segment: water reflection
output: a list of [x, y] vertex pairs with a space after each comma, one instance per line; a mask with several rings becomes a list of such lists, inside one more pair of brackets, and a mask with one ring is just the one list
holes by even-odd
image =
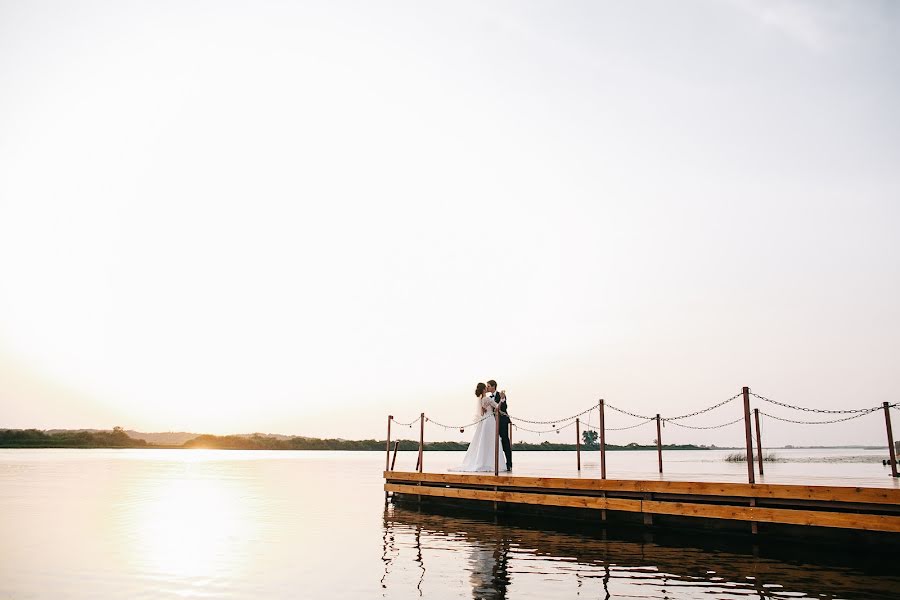
[[790, 559], [790, 552], [779, 545], [766, 549], [739, 542], [739, 548], [715, 547], [668, 545], [639, 532], [636, 539], [613, 539], [599, 531], [589, 536], [575, 529], [559, 531], [525, 524], [496, 524], [487, 520], [451, 514], [438, 514], [394, 506], [384, 510], [385, 567], [382, 583], [387, 597], [393, 589], [401, 597], [409, 588], [402, 575], [411, 568], [407, 556], [422, 570], [416, 589], [430, 597], [451, 596], [446, 589], [456, 583], [467, 583], [475, 599], [499, 599], [529, 597], [655, 598], [676, 600], [701, 597], [778, 599], [795, 598], [881, 600], [900, 597], [900, 578], [890, 575], [890, 567], [859, 563], [846, 556], [836, 562], [818, 561], [814, 565]]
[[139, 472], [116, 478], [115, 498], [111, 505], [109, 541], [117, 546], [113, 549], [121, 562], [120, 570], [132, 573], [149, 588], [180, 597], [218, 595], [235, 592], [236, 584], [242, 583], [255, 562], [254, 549], [259, 546], [254, 542], [261, 536], [261, 506], [255, 483], [240, 476], [243, 464], [217, 461], [198, 453], [163, 462], [142, 462]]
[[510, 582], [508, 568], [509, 540], [502, 538], [493, 543], [477, 542], [472, 544], [469, 560], [471, 572], [472, 596], [477, 599], [482, 598], [496, 600], [506, 599], [507, 586]]

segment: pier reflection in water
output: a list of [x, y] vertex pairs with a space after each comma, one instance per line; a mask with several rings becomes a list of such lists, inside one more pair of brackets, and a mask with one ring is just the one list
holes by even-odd
[[900, 577], [894, 576], [890, 564], [873, 556], [862, 560], [848, 556], [851, 552], [814, 552], [807, 547], [802, 554], [815, 565], [791, 560], [792, 551], [781, 544], [754, 546], [750, 542], [718, 540], [710, 547], [708, 539], [692, 539], [683, 533], [669, 540], [636, 532], [624, 538], [617, 532], [615, 537], [599, 529], [587, 535], [580, 526], [559, 523], [499, 522], [456, 514], [438, 514], [397, 506], [388, 506], [384, 515], [384, 574], [382, 584], [385, 598], [409, 597], [412, 589], [425, 598], [459, 598], [466, 589], [475, 599], [558, 598], [580, 597], [606, 599], [625, 598], [683, 599], [704, 598], [728, 599], [751, 598], [769, 599], [798, 598], [880, 600], [900, 597]]

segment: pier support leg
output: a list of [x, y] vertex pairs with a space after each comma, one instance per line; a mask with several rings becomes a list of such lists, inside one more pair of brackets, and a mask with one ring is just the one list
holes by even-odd
[[605, 428], [604, 405], [604, 400], [600, 398], [599, 405], [599, 435], [600, 457], [601, 479], [606, 479], [606, 465], [605, 442]]
[[425, 417], [424, 413], [420, 413], [420, 435], [418, 457], [418, 471], [420, 474], [423, 470], [423, 461], [424, 439], [424, 429]]
[[889, 403], [886, 401], [882, 403], [885, 416], [886, 428], [888, 438], [889, 456], [892, 477], [898, 477], [897, 464], [892, 428]]
[[663, 469], [661, 435], [660, 416], [657, 412], [656, 417], [657, 440], [658, 462], [658, 470], [660, 474], [663, 473]]
[[758, 464], [759, 474], [764, 475], [763, 456], [763, 451], [761, 443], [761, 436], [759, 416], [759, 409], [755, 408], [753, 409], [754, 415], [754, 420], [757, 446]]
[[[752, 521], [751, 524], [751, 534], [755, 535], [758, 534], [758, 525], [756, 521]], [[756, 499], [752, 498], [749, 501], [749, 505], [752, 507], [756, 506]]]
[[577, 469], [580, 473], [581, 470], [581, 453], [580, 430], [580, 419], [576, 417], [576, 447]]
[[386, 449], [386, 463], [385, 470], [390, 470], [390, 445], [391, 423], [393, 418], [392, 415], [388, 415], [387, 426]]
[[394, 445], [393, 455], [392, 458], [390, 466], [390, 470], [393, 471], [395, 467], [396, 457], [397, 459], [397, 453], [399, 448], [400, 442], [401, 441], [397, 440]]
[[[494, 440], [495, 444], [494, 453], [494, 475], [499, 476], [499, 459], [500, 437], [500, 411], [499, 406], [494, 410], [495, 418], [495, 433]], [[496, 502], [495, 504], [495, 511], [496, 509]]]
[[746, 455], [748, 470], [748, 479], [750, 484], [755, 484], [755, 476], [753, 464], [752, 443], [752, 430], [750, 416], [749, 387], [744, 386], [742, 391], [743, 393], [743, 401], [746, 441]]
[[[390, 438], [391, 422], [393, 418], [390, 414], [387, 421], [386, 453], [386, 464], [385, 469], [386, 471], [390, 470]], [[389, 498], [389, 492], [385, 491], [385, 505], [387, 505]]]

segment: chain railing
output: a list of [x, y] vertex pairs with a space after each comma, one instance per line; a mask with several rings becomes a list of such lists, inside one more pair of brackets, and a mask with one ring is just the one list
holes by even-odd
[[551, 429], [543, 430], [534, 430], [526, 428], [516, 424], [515, 422], [512, 423], [514, 427], [518, 430], [539, 434], [558, 432], [574, 425], [577, 421], [573, 420], [567, 424], [563, 425], [559, 427], [555, 427]]
[[814, 421], [796, 420], [773, 415], [760, 411], [760, 415], [780, 421], [796, 424], [814, 425], [821, 424], [829, 424], [848, 421], [882, 410], [882, 407], [876, 407], [865, 411], [853, 414], [849, 416], [830, 420]]
[[590, 412], [598, 406], [594, 404], [586, 409], [570, 417], [560, 419], [542, 420], [532, 420], [516, 417], [516, 420], [522, 422], [535, 425], [543, 425], [560, 423], [564, 423], [569, 421], [573, 421], [577, 418], [582, 416]]
[[743, 394], [739, 393], [723, 401], [703, 409], [679, 416], [671, 417], [665, 417], [664, 420], [670, 422], [695, 416], [714, 410], [731, 402], [740, 397]]
[[[579, 423], [581, 417], [588, 415], [587, 422], [580, 422], [584, 431], [607, 432], [631, 430], [656, 421], [658, 430], [667, 423], [689, 430], [716, 430], [745, 421], [747, 429], [748, 466], [751, 484], [754, 480], [751, 453], [752, 445], [749, 400], [751, 396], [761, 401], [795, 411], [837, 416], [821, 420], [796, 419], [770, 414], [755, 408], [757, 437], [757, 446], [761, 446], [760, 435], [761, 429], [760, 416], [787, 423], [803, 425], [818, 425], [839, 423], [857, 419], [881, 410], [885, 413], [886, 426], [889, 438], [891, 438], [890, 409], [900, 410], [900, 404], [884, 402], [878, 406], [862, 408], [836, 409], [813, 408], [781, 402], [753, 392], [745, 387], [740, 393], [702, 409], [672, 417], [643, 415], [614, 405], [602, 400], [573, 415], [564, 418], [543, 420], [513, 417], [502, 411], [516, 430], [536, 434], [558, 433]], [[712, 425], [696, 425], [680, 422], [715, 410], [736, 400], [744, 395], [744, 408], [740, 417], [723, 423]], [[388, 431], [388, 450], [390, 450], [390, 423], [410, 428], [424, 419], [422, 425], [430, 423], [447, 430], [458, 430], [463, 433], [467, 428], [477, 425], [493, 415], [489, 411], [480, 418], [468, 423], [457, 425], [446, 424], [422, 415], [409, 422], [401, 422], [390, 417]], [[614, 411], [639, 420], [641, 422], [617, 427], [605, 426], [602, 409], [607, 407]], [[893, 439], [889, 439], [890, 461], [893, 476], [897, 476], [895, 458], [893, 452]], [[658, 438], [656, 442], [659, 455], [659, 468], [662, 473], [662, 443]], [[598, 409], [598, 426], [591, 425], [591, 412]], [[605, 460], [601, 446], [601, 476], [605, 479]], [[420, 432], [420, 462], [417, 468], [421, 471], [421, 459], [424, 442]], [[547, 429], [534, 429], [523, 425], [553, 425]], [[576, 442], [576, 448], [580, 453], [580, 445]], [[764, 471], [760, 463], [760, 475]], [[396, 445], [393, 452], [396, 459]]]
[[439, 422], [429, 417], [426, 417], [426, 422], [431, 423], [437, 426], [441, 427], [445, 429], [455, 429], [464, 430], [464, 429], [478, 424], [487, 419], [489, 415], [485, 414], [480, 418], [473, 422], [467, 424], [461, 425], [447, 425]]
[[700, 426], [688, 425], [674, 421], [668, 420], [663, 423], [668, 422], [673, 425], [684, 428], [688, 429], [701, 430], [710, 430], [717, 429], [732, 425], [736, 423], [740, 422], [744, 420], [744, 415], [738, 418], [729, 422], [716, 425], [708, 426]]
[[[604, 431], [620, 431], [633, 429], [654, 421], [657, 420], [653, 417], [641, 422], [629, 426], [619, 427], [604, 427]], [[600, 428], [588, 425], [586, 425], [585, 430], [600, 431]]]
[[879, 406], [872, 408], [848, 409], [838, 410], [825, 409], [804, 407], [781, 402], [750, 392], [750, 395], [764, 401], [787, 408], [795, 410], [825, 414], [842, 414], [867, 413], [883, 407]]
[[655, 420], [655, 417], [637, 414], [617, 407], [607, 402], [604, 402], [604, 406], [611, 409], [626, 415], [639, 419], [648, 419]]

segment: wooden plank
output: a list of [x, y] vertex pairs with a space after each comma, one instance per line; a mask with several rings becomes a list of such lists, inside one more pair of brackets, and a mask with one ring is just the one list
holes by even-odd
[[538, 505], [570, 507], [695, 517], [703, 518], [761, 522], [891, 532], [900, 532], [900, 517], [892, 516], [756, 507], [701, 504], [647, 500], [605, 498], [590, 496], [573, 496], [414, 485], [387, 483], [383, 486], [385, 491], [417, 495]]
[[385, 472], [384, 477], [389, 480], [438, 483], [540, 488], [606, 492], [621, 491], [644, 493], [660, 493], [778, 499], [797, 499], [832, 502], [847, 502], [900, 505], [900, 488], [875, 488], [823, 486], [668, 481], [618, 480], [505, 476], [434, 473]]
[[384, 486], [385, 492], [396, 492], [417, 495], [526, 504], [616, 510], [631, 512], [641, 512], [641, 500], [604, 498], [589, 496], [568, 496], [549, 494], [531, 494], [525, 493], [487, 490], [394, 484], [389, 483]]
[[894, 516], [787, 509], [741, 506], [733, 506], [654, 501], [644, 501], [641, 508], [645, 511], [660, 514], [774, 523], [867, 530], [872, 531], [900, 532], [900, 517]]

